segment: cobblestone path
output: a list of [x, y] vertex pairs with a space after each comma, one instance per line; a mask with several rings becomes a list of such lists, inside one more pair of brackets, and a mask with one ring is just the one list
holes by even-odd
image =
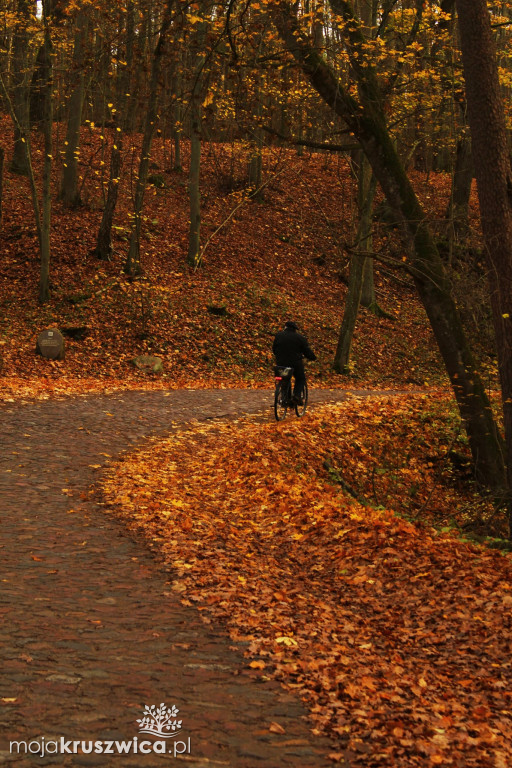
[[[0, 763], [18, 766], [136, 766], [140, 768], [173, 765], [207, 768], [230, 766], [236, 768], [322, 767], [328, 765], [329, 743], [311, 735], [302, 704], [275, 683], [258, 679], [221, 629], [204, 625], [194, 609], [183, 607], [168, 587], [169, 575], [141, 543], [129, 537], [120, 523], [109, 517], [84, 494], [98, 476], [98, 466], [150, 435], [168, 432], [171, 424], [269, 409], [270, 391], [213, 391], [129, 392], [0, 408]], [[168, 753], [110, 755], [103, 752], [73, 754], [71, 741], [102, 741], [103, 751], [108, 741], [144, 740], [136, 721], [142, 717], [145, 704], [176, 706], [183, 724], [178, 738], [166, 741]], [[26, 741], [35, 753], [44, 738], [51, 754], [11, 754], [10, 741]], [[314, 400], [342, 399], [343, 394], [318, 391]], [[271, 723], [282, 725], [283, 733], [269, 731]], [[54, 754], [62, 742], [66, 753]]]

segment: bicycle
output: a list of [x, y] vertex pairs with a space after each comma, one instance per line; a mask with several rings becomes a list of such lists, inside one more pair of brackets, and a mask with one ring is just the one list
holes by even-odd
[[277, 421], [285, 420], [288, 410], [294, 409], [297, 417], [303, 417], [306, 411], [308, 399], [308, 392], [307, 383], [304, 381], [301, 403], [296, 402], [292, 394], [292, 382], [293, 368], [289, 367], [275, 366], [275, 373], [274, 413]]

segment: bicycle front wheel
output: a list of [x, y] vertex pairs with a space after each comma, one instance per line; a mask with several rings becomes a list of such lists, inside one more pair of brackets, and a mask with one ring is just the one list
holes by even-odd
[[308, 391], [307, 382], [304, 382], [302, 397], [302, 405], [295, 404], [295, 412], [297, 417], [301, 417], [305, 415], [308, 401]]
[[276, 420], [279, 421], [286, 419], [287, 411], [289, 406], [288, 389], [287, 383], [280, 381], [276, 383], [274, 401], [274, 412]]

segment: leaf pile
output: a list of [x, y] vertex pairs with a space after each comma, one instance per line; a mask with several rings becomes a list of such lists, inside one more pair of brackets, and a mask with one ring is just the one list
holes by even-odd
[[[509, 558], [412, 524], [386, 510], [362, 505], [334, 482], [322, 465], [338, 439], [354, 482], [364, 463], [365, 427], [380, 440], [386, 399], [320, 407], [312, 416], [279, 424], [259, 422], [253, 418], [231, 423], [198, 424], [113, 466], [103, 488], [107, 504], [133, 529], [143, 533], [176, 574], [172, 587], [186, 604], [195, 604], [206, 619], [226, 622], [234, 639], [247, 643], [250, 666], [277, 677], [307, 701], [316, 731], [328, 734], [335, 742], [331, 758], [356, 766], [455, 766], [459, 768], [507, 768], [512, 762], [512, 707], [511, 642], [512, 568]], [[406, 398], [395, 404], [405, 424]]]
[[467, 436], [462, 426], [456, 403], [444, 392], [431, 390], [413, 397], [392, 395], [379, 401], [353, 401], [343, 407], [342, 418], [338, 415], [332, 425], [322, 424], [322, 432], [328, 431], [324, 444], [324, 451], [311, 459], [317, 469], [323, 468], [332, 482], [337, 483], [363, 503], [389, 509], [411, 521], [431, 524], [440, 529], [450, 527], [466, 530], [488, 527], [489, 532], [506, 534], [505, 518], [496, 518], [491, 503], [486, 501], [474, 481]]

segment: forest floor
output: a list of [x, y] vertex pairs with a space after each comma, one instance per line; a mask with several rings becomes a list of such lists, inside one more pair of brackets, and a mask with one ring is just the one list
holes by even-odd
[[[139, 137], [133, 136], [133, 149], [126, 158], [114, 228], [112, 261], [102, 262], [91, 256], [100, 224], [108, 162], [108, 133], [96, 128], [83, 129], [81, 159], [83, 206], [67, 210], [57, 198], [63, 145], [62, 126], [56, 123], [50, 302], [38, 305], [38, 245], [27, 180], [5, 172], [0, 239], [0, 351], [3, 397], [133, 387], [151, 387], [267, 386], [271, 375], [271, 345], [273, 336], [286, 319], [294, 318], [306, 333], [319, 359], [309, 370], [314, 386], [369, 386], [391, 388], [446, 385], [446, 377], [424, 311], [417, 298], [411, 278], [403, 270], [403, 253], [394, 226], [376, 218], [374, 236], [376, 298], [389, 317], [378, 317], [363, 308], [355, 332], [351, 377], [334, 376], [331, 369], [347, 289], [348, 267], [357, 216], [354, 179], [345, 158], [298, 154], [276, 147], [267, 148], [264, 161], [267, 185], [260, 203], [244, 198], [245, 154], [239, 145], [205, 145], [202, 163], [202, 241], [206, 246], [201, 268], [194, 270], [186, 265], [188, 226], [186, 173], [173, 171], [168, 142], [155, 141], [151, 177], [156, 182], [147, 189], [141, 239], [142, 278], [131, 281], [123, 272], [130, 230], [130, 210]], [[451, 186], [450, 174], [415, 175], [415, 183], [432, 221], [442, 221]], [[49, 364], [34, 354], [38, 332], [55, 326], [67, 335], [80, 328], [79, 339], [66, 335], [66, 360]], [[135, 369], [131, 360], [142, 353], [162, 357], [163, 375], [151, 378]], [[35, 168], [40, 155], [35, 136]], [[4, 121], [5, 136], [10, 135], [9, 121]], [[188, 149], [183, 146], [185, 168]]]
[[267, 679], [276, 679], [307, 702], [315, 734], [332, 739], [331, 760], [345, 766], [450, 766], [506, 768], [512, 759], [510, 631], [512, 595], [512, 563], [509, 556], [453, 535], [482, 503], [462, 489], [450, 463], [451, 438], [446, 416], [446, 395], [349, 394], [338, 404], [318, 406], [307, 418], [276, 424], [257, 416], [230, 422], [199, 423], [127, 456], [108, 471], [102, 490], [109, 510], [148, 543], [176, 575], [171, 588], [185, 606], [195, 606], [207, 624], [227, 626], [233, 641], [247, 645], [248, 666]]
[[[5, 173], [0, 251], [0, 415], [9, 421], [13, 443], [2, 478], [14, 525], [22, 525], [20, 568], [28, 602], [41, 578], [48, 601], [55, 592], [56, 557], [38, 551], [31, 526], [45, 523], [41, 505], [53, 496], [61, 500], [55, 513], [93, 529], [100, 586], [104, 573], [99, 542], [122, 524], [151, 550], [173, 582], [167, 595], [152, 593], [151, 606], [160, 611], [166, 599], [203, 618], [199, 625], [225, 628], [247, 655], [241, 667], [263, 682], [276, 679], [307, 705], [324, 754], [342, 765], [502, 768], [511, 764], [511, 682], [509, 618], [512, 589], [509, 555], [466, 541], [467, 532], [504, 537], [507, 524], [479, 497], [469, 469], [467, 446], [428, 323], [409, 277], [401, 270], [402, 252], [394, 227], [376, 218], [374, 235], [376, 296], [387, 317], [361, 310], [354, 340], [351, 375], [339, 378], [330, 371], [344, 302], [356, 215], [354, 183], [346, 160], [268, 148], [265, 158], [267, 184], [262, 202], [243, 200], [244, 154], [236, 145], [209, 145], [204, 150], [202, 187], [204, 259], [201, 269], [187, 268], [187, 175], [173, 170], [167, 142], [157, 141], [152, 155], [154, 183], [148, 188], [141, 246], [144, 276], [132, 281], [124, 274], [138, 137], [124, 167], [111, 262], [99, 262], [91, 256], [101, 215], [109, 136], [92, 125], [84, 133], [81, 159], [83, 207], [68, 211], [57, 201], [63, 128], [56, 123], [50, 302], [37, 304], [38, 249], [27, 181]], [[307, 335], [318, 357], [308, 374], [316, 407], [303, 418], [275, 424], [267, 414], [242, 418], [245, 407], [225, 405], [239, 397], [269, 408], [272, 382], [271, 342], [275, 332], [292, 317]], [[79, 684], [76, 628], [60, 627], [65, 636], [41, 641], [43, 647], [23, 650], [23, 637], [37, 636], [36, 628], [20, 623], [10, 657], [16, 684], [33, 686], [61, 641], [72, 665], [44, 685], [54, 696], [74, 694]], [[292, 717], [283, 725], [277, 713], [258, 737], [262, 743], [277, 736], [291, 751], [291, 765], [321, 766], [323, 759], [302, 732], [287, 739]], [[412, 174], [433, 226], [442, 232], [451, 176]], [[66, 337], [66, 359], [52, 362], [35, 355], [36, 335], [46, 328], [59, 328]], [[38, 702], [15, 691], [0, 700], [14, 727], [20, 705], [25, 721], [42, 724]], [[482, 323], [482, 303], [463, 304], [480, 286], [480, 274], [464, 275], [473, 282], [455, 286], [471, 332]], [[149, 375], [136, 370], [131, 360], [144, 353], [163, 360], [163, 374]], [[58, 468], [62, 459], [67, 473], [80, 466], [80, 490], [69, 499]], [[492, 398], [496, 387], [495, 358], [482, 352], [483, 372]], [[124, 704], [160, 694], [141, 677]], [[193, 397], [196, 405], [184, 414], [165, 410], [175, 397]], [[102, 623], [88, 604], [77, 612], [96, 630]], [[154, 675], [161, 681], [169, 651], [162, 644]], [[337, 405], [321, 405], [333, 389], [351, 396]], [[236, 757], [236, 768], [260, 763], [257, 753]], [[94, 722], [94, 703], [87, 693], [89, 710], [76, 723]], [[79, 553], [78, 528], [70, 539], [70, 559]], [[203, 764], [228, 764], [205, 749]], [[78, 438], [93, 441], [88, 449], [68, 449]], [[157, 432], [161, 436], [148, 447], [137, 442]], [[88, 503], [107, 505], [91, 519]], [[51, 631], [53, 612], [43, 605], [44, 620]], [[217, 746], [231, 741], [232, 721]], [[352, 394], [362, 388], [374, 391], [370, 399]], [[163, 638], [170, 629], [164, 620], [155, 634]], [[93, 474], [111, 457], [108, 474]], [[14, 567], [7, 577], [11, 587], [20, 574]], [[124, 589], [132, 587], [132, 577], [124, 573]], [[87, 498], [87, 484], [95, 484], [94, 497]], [[170, 651], [187, 652], [185, 640]], [[20, 509], [36, 512], [18, 521]], [[51, 732], [59, 730], [56, 708]], [[271, 706], [263, 693], [259, 707]], [[152, 575], [143, 588], [153, 589]]]

